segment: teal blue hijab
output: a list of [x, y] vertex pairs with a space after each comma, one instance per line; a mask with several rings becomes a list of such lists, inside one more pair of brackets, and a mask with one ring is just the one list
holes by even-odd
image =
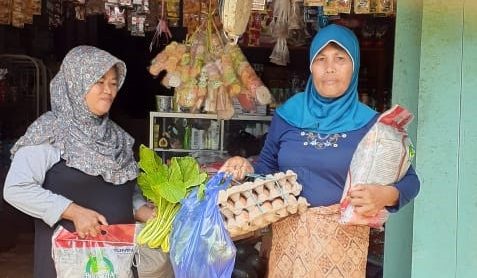
[[360, 64], [360, 53], [358, 40], [352, 31], [345, 27], [339, 25], [331, 24], [321, 29], [312, 41], [310, 48], [310, 68], [313, 61], [316, 56], [324, 47], [333, 42], [345, 49], [353, 60], [353, 72], [352, 79], [348, 88], [344, 94], [338, 98], [332, 99], [320, 96], [313, 83], [311, 74], [308, 80], [305, 91], [297, 94], [291, 98], [275, 111], [278, 115], [291, 125], [299, 128], [324, 134], [332, 134], [356, 130], [366, 125], [376, 114], [374, 110], [363, 104], [358, 99], [358, 92], [357, 90]]

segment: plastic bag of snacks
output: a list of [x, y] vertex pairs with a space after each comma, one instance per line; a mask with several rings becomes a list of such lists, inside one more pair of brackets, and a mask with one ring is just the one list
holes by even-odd
[[102, 233], [95, 237], [88, 237], [84, 239], [80, 239], [77, 234], [69, 231], [61, 226], [57, 228], [52, 237], [52, 254], [58, 278], [108, 277], [127, 278], [134, 277], [131, 268], [136, 250], [135, 240], [136, 228], [136, 224], [122, 224], [118, 225], [102, 226]]
[[401, 179], [406, 173], [411, 163], [414, 153], [414, 149], [406, 131], [406, 126], [413, 120], [413, 115], [401, 106], [397, 105], [382, 114], [377, 121], [360, 142], [352, 158], [341, 202], [341, 216], [340, 223], [347, 224], [367, 225], [374, 228], [381, 228], [383, 224], [387, 219], [389, 213], [384, 209], [380, 211], [377, 215], [370, 217], [360, 215], [354, 212], [354, 207], [352, 206], [348, 197], [352, 187], [361, 184], [371, 184], [392, 185]]

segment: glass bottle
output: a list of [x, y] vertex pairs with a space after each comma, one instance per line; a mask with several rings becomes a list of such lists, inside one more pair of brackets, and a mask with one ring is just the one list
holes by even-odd
[[184, 149], [190, 149], [191, 147], [191, 142], [190, 144], [191, 136], [191, 129], [192, 131], [190, 124], [187, 124], [185, 127], [184, 131], [183, 146]]

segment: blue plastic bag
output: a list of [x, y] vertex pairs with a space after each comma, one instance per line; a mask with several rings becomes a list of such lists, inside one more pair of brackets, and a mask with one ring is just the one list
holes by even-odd
[[197, 197], [197, 189], [192, 192], [187, 198], [182, 201], [182, 205], [174, 220], [173, 225], [170, 242], [170, 257], [174, 272], [175, 278], [227, 278], [231, 277], [235, 262], [236, 249], [225, 226], [221, 213], [217, 204], [217, 200], [218, 192], [222, 189], [226, 189], [232, 179], [223, 173], [218, 173], [210, 179], [206, 186], [204, 199], [200, 201]]

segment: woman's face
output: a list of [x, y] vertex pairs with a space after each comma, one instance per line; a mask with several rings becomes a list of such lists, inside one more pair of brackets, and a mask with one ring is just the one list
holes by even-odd
[[117, 75], [116, 70], [114, 67], [109, 70], [95, 83], [87, 94], [86, 93], [85, 100], [89, 111], [98, 116], [102, 116], [108, 113], [115, 98], [117, 94], [118, 86]]
[[353, 70], [353, 63], [350, 57], [345, 50], [335, 44], [331, 43], [322, 49], [313, 61], [311, 67], [313, 83], [320, 96], [328, 98], [337, 98], [344, 94], [348, 88], [352, 78]]

